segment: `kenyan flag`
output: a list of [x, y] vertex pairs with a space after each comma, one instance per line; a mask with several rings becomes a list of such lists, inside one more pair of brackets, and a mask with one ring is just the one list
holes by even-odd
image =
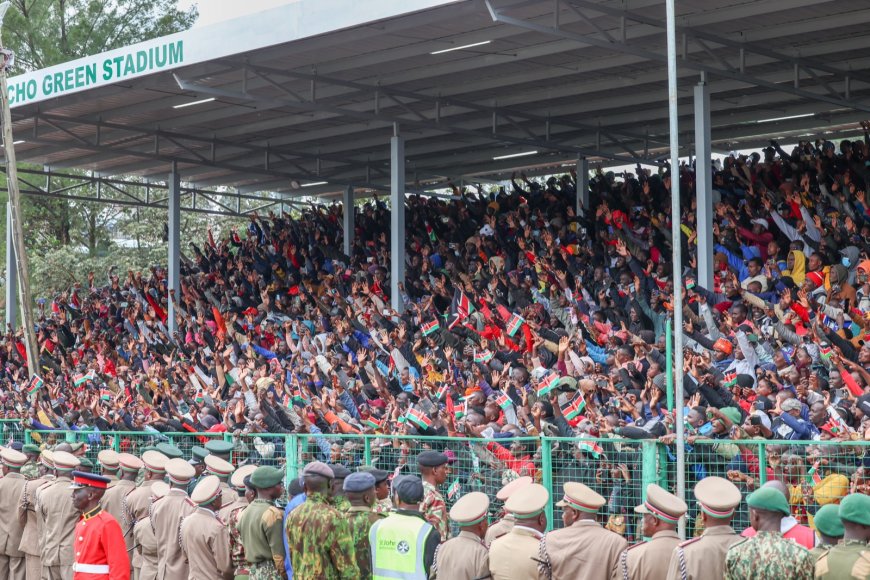
[[74, 386], [80, 386], [88, 381], [90, 378], [88, 375], [80, 373], [73, 376]]
[[436, 332], [440, 329], [440, 325], [437, 320], [433, 320], [433, 321], [423, 324], [421, 328], [423, 336], [428, 336]]
[[737, 372], [729, 372], [724, 375], [724, 387], [731, 387], [737, 385]]
[[484, 350], [482, 351], [475, 351], [474, 360], [475, 363], [484, 364], [488, 363], [494, 357], [494, 353], [488, 350]]
[[449, 390], [449, 386], [445, 383], [441, 385], [436, 394], [436, 398], [439, 400], [443, 400], [447, 394]]
[[806, 480], [808, 484], [812, 484], [817, 485], [822, 482], [822, 478], [818, 471], [819, 462], [815, 462], [810, 470], [806, 473]]
[[407, 418], [423, 429], [427, 429], [432, 425], [432, 421], [426, 414], [419, 410], [415, 408], [411, 407], [408, 412]]
[[505, 326], [509, 336], [513, 337], [519, 330], [524, 322], [525, 322], [523, 318], [517, 314], [513, 314]]
[[111, 390], [107, 389], [100, 389], [100, 396], [101, 400], [106, 401], [111, 401], [113, 394]]
[[592, 457], [598, 459], [604, 452], [602, 448], [595, 442], [590, 440], [581, 440], [578, 444], [578, 448], [582, 451], [592, 455]]
[[382, 423], [375, 418], [370, 416], [365, 421], [366, 426], [376, 430], [382, 428]]
[[572, 420], [579, 416], [584, 411], [587, 403], [583, 397], [578, 395], [562, 409], [564, 415], [567, 420]]
[[559, 373], [550, 373], [538, 384], [537, 389], [537, 396], [542, 397], [550, 392], [555, 389], [557, 385], [560, 378]]
[[833, 348], [830, 347], [830, 346], [820, 347], [820, 354], [822, 358], [827, 360], [831, 358], [833, 356], [834, 352]]
[[35, 373], [28, 384], [27, 391], [28, 395], [32, 395], [44, 386], [44, 380], [36, 374]]
[[450, 485], [447, 490], [447, 495], [450, 500], [459, 495], [461, 491], [461, 486], [459, 478], [456, 478]]
[[504, 410], [506, 410], [511, 407], [512, 403], [511, 399], [506, 394], [502, 393], [497, 397], [495, 402]]

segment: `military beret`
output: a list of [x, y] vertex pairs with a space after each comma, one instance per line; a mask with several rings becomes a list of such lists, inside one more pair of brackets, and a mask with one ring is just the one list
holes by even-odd
[[841, 520], [866, 526], [870, 526], [870, 496], [859, 493], [853, 493], [845, 497], [842, 501], [839, 508], [839, 516]]
[[62, 470], [71, 471], [79, 467], [82, 463], [79, 458], [76, 457], [70, 453], [63, 451], [55, 451], [50, 455], [55, 469]]
[[279, 485], [283, 480], [283, 472], [279, 469], [269, 466], [259, 466], [250, 476], [250, 480], [251, 486], [257, 489], [267, 489]]
[[335, 479], [344, 479], [348, 477], [351, 473], [344, 465], [340, 464], [327, 464], [332, 471]]
[[196, 464], [202, 463], [205, 458], [210, 453], [204, 447], [198, 446], [193, 446], [191, 449], [191, 459], [195, 461], [195, 465]]
[[471, 492], [459, 498], [449, 512], [449, 517], [461, 527], [475, 525], [481, 522], [486, 518], [490, 502], [489, 498], [485, 493], [479, 492]]
[[155, 473], [164, 473], [166, 464], [169, 459], [164, 454], [156, 450], [147, 450], [142, 455], [144, 467], [148, 470]]
[[448, 461], [448, 457], [444, 454], [436, 451], [428, 450], [420, 453], [417, 457], [417, 462], [419, 466], [428, 467], [437, 467], [446, 464]]
[[321, 476], [330, 479], [334, 479], [334, 471], [326, 464], [319, 461], [309, 462], [303, 469], [302, 472], [302, 477], [313, 476]]
[[790, 515], [790, 510], [789, 505], [784, 495], [779, 491], [771, 487], [761, 487], [747, 497], [747, 505], [751, 508], [767, 511], [781, 513], [785, 516]]
[[840, 507], [836, 504], [828, 504], [821, 507], [816, 513], [813, 522], [815, 527], [820, 533], [833, 538], [838, 538], [843, 537], [845, 533], [843, 524], [839, 514]]
[[240, 467], [233, 472], [230, 482], [232, 486], [237, 489], [244, 489], [245, 485], [244, 481], [246, 477], [249, 477], [257, 468], [257, 464], [247, 464]]
[[656, 484], [649, 484], [646, 489], [647, 500], [644, 503], [634, 508], [635, 513], [650, 514], [667, 523], [674, 524], [678, 523], [679, 519], [688, 511], [688, 507], [684, 501], [678, 497], [668, 492]]
[[165, 469], [170, 482], [180, 485], [185, 484], [195, 477], [196, 473], [194, 468], [186, 461], [179, 457], [170, 459], [165, 465]]
[[85, 470], [92, 470], [94, 466], [92, 461], [86, 457], [82, 457], [78, 459], [80, 459], [79, 468], [84, 471]]
[[118, 457], [120, 470], [136, 473], [144, 466], [144, 462], [134, 455], [127, 453], [120, 453]]
[[396, 489], [398, 496], [400, 502], [408, 504], [418, 504], [423, 500], [424, 493], [423, 483], [418, 476], [409, 475], [402, 478]]
[[28, 460], [27, 456], [25, 454], [10, 448], [7, 448], [0, 452], [0, 458], [3, 464], [11, 468], [19, 468], [26, 464]]
[[510, 496], [505, 504], [505, 510], [512, 514], [518, 519], [530, 519], [539, 516], [544, 510], [549, 499], [549, 493], [546, 488], [539, 484], [532, 483], [518, 490]]
[[700, 509], [709, 516], [722, 519], [732, 516], [736, 507], [741, 503], [742, 495], [738, 487], [726, 479], [716, 476], [709, 476], [704, 478], [695, 485], [694, 494], [700, 505]]
[[346, 492], [363, 492], [374, 488], [376, 482], [374, 477], [372, 474], [363, 472], [355, 472], [349, 474], [344, 480], [342, 488]]
[[103, 468], [110, 470], [118, 470], [120, 466], [119, 463], [119, 454], [115, 451], [111, 449], [104, 449], [99, 452], [97, 457], [100, 464]]
[[231, 463], [215, 455], [208, 455], [204, 461], [208, 472], [219, 477], [227, 478], [234, 472], [235, 468]]
[[24, 444], [21, 451], [27, 454], [39, 454], [40, 452], [39, 446], [32, 444]]
[[513, 493], [529, 484], [533, 482], [532, 478], [528, 476], [522, 476], [511, 481], [500, 488], [496, 494], [496, 499], [497, 499], [503, 502], [507, 500]]
[[[600, 508], [606, 504], [606, 499], [586, 485], [576, 482], [566, 482], [563, 486], [564, 494], [562, 499], [554, 505], [561, 507], [569, 507], [587, 513], [597, 513]], [[506, 502], [505, 506], [507, 510], [508, 505]], [[525, 490], [524, 486], [520, 491]]]
[[193, 502], [199, 505], [207, 505], [214, 501], [221, 493], [220, 481], [218, 477], [213, 475], [209, 475], [204, 477], [198, 482], [193, 491], [190, 498]]
[[209, 440], [205, 445], [205, 449], [211, 453], [218, 455], [228, 455], [232, 453], [233, 449], [233, 444], [222, 440]]
[[157, 445], [157, 450], [168, 458], [170, 459], [179, 458], [183, 457], [183, 452], [177, 447], [169, 443], [162, 442]]
[[372, 474], [375, 479], [377, 485], [385, 481], [389, 478], [389, 472], [385, 470], [380, 469], [370, 466], [360, 466], [358, 469], [359, 472], [363, 472]]

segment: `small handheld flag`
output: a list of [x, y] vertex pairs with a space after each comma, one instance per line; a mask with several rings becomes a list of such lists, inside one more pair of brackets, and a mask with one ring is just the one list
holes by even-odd
[[494, 353], [488, 350], [484, 350], [482, 351], [475, 351], [474, 360], [475, 363], [486, 364], [490, 362], [494, 356]]
[[461, 490], [461, 486], [459, 478], [456, 478], [451, 484], [448, 488], [447, 493], [448, 499], [452, 499], [460, 494]]
[[89, 376], [81, 373], [77, 373], [79, 374], [74, 375], [74, 385], [76, 386], [80, 386], [90, 380]]
[[376, 430], [382, 428], [382, 422], [378, 421], [375, 417], [369, 416], [365, 421], [366, 426]]
[[562, 409], [565, 419], [572, 420], [576, 418], [585, 410], [586, 402], [582, 396], [577, 396], [565, 406]]
[[550, 373], [538, 384], [536, 393], [540, 397], [544, 396], [556, 388], [557, 385], [560, 378], [558, 373]]
[[27, 391], [28, 395], [32, 395], [44, 386], [44, 380], [36, 374], [35, 373], [28, 384]]
[[419, 410], [413, 407], [410, 407], [407, 414], [407, 419], [411, 421], [423, 429], [427, 429], [432, 425], [432, 421], [426, 414]]
[[424, 336], [428, 336], [436, 332], [440, 329], [440, 325], [437, 319], [430, 322], [426, 323], [421, 326], [422, 333]]
[[737, 372], [729, 372], [724, 375], [724, 387], [731, 387], [737, 385]]
[[495, 402], [498, 404], [501, 409], [506, 410], [511, 407], [512, 403], [511, 399], [506, 394], [502, 393], [497, 397]]
[[513, 337], [519, 330], [524, 322], [525, 322], [523, 318], [517, 314], [513, 314], [507, 323], [506, 328], [509, 336]]
[[603, 449], [596, 442], [589, 440], [581, 440], [578, 444], [578, 448], [582, 451], [589, 454], [594, 458], [599, 458], [604, 453]]

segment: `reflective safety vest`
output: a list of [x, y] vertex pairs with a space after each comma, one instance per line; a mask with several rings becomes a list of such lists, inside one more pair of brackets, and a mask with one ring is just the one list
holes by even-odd
[[429, 532], [433, 530], [433, 526], [421, 518], [392, 512], [387, 518], [379, 520], [370, 528], [369, 537], [371, 549], [373, 580], [403, 579], [414, 580], [426, 580], [428, 574], [424, 567], [424, 543]]

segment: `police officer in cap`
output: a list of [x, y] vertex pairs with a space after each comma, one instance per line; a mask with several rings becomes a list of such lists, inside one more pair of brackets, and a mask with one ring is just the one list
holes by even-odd
[[357, 471], [370, 473], [375, 479], [375, 485], [376, 503], [374, 509], [376, 513], [386, 516], [392, 508], [392, 504], [390, 498], [390, 483], [389, 478], [390, 472], [370, 466], [360, 466]]
[[420, 509], [427, 521], [435, 527], [443, 542], [449, 538], [449, 528], [446, 503], [438, 489], [448, 478], [450, 471], [448, 463], [449, 459], [444, 453], [428, 450], [418, 454], [417, 461], [421, 473], [424, 490], [424, 495]]
[[355, 557], [362, 577], [367, 578], [371, 576], [371, 549], [369, 541], [369, 532], [372, 525], [387, 516], [384, 514], [377, 514], [372, 510], [375, 503], [375, 478], [371, 473], [363, 472], [356, 472], [351, 474], [343, 481], [343, 491], [349, 504], [346, 513], [349, 524], [349, 530], [355, 550]]
[[121, 580], [130, 580], [130, 562], [121, 527], [114, 517], [101, 509], [100, 503], [104, 493], [111, 480], [106, 477], [78, 471], [72, 471], [73, 481], [69, 487], [73, 489], [72, 504], [76, 511], [82, 515], [75, 527], [74, 536], [75, 560], [73, 564], [73, 580], [87, 580], [104, 575], [109, 578]]
[[549, 492], [539, 484], [532, 483], [515, 492], [506, 502], [505, 508], [516, 520], [510, 532], [495, 540], [490, 547], [489, 558], [490, 572], [494, 580], [511, 580], [517, 578], [538, 578], [540, 541], [547, 527], [547, 517], [545, 510], [549, 497]]
[[642, 525], [642, 535], [651, 539], [634, 545], [622, 551], [618, 565], [612, 576], [616, 580], [641, 579], [664, 580], [667, 572], [671, 554], [681, 541], [676, 529], [679, 520], [689, 508], [684, 501], [655, 484], [649, 484], [646, 489], [647, 500], [635, 508], [635, 513], [643, 514]]
[[460, 530], [457, 536], [440, 545], [436, 553], [432, 577], [438, 576], [445, 579], [461, 578], [466, 579], [481, 579], [489, 577], [489, 561], [488, 550], [483, 542], [488, 526], [487, 516], [490, 502], [488, 496], [481, 492], [472, 492], [459, 498], [450, 510], [449, 517], [458, 525]]

